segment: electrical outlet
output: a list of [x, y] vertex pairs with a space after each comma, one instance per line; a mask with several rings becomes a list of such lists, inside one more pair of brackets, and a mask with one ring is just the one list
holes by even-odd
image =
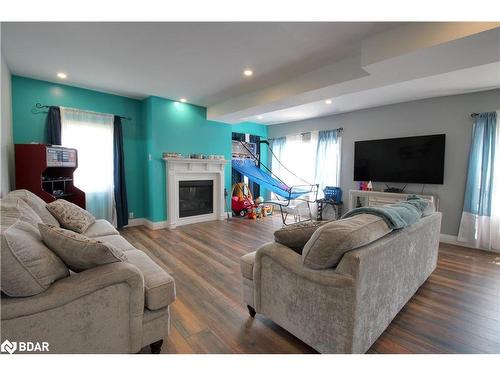
[[148, 154], [148, 160], [151, 161], [152, 159], [152, 155], [150, 154]]
[[129, 212], [129, 216], [128, 214], [129, 219], [133, 219], [134, 217], [134, 213], [133, 212]]

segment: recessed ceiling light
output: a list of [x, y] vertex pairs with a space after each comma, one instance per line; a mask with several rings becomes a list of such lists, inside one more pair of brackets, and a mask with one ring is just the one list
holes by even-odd
[[325, 99], [325, 103], [329, 105], [330, 104], [332, 104], [332, 100], [331, 99], [327, 99], [326, 101]]
[[253, 71], [249, 69], [247, 69], [243, 71], [243, 74], [248, 77], [252, 76], [253, 75]]
[[60, 73], [57, 73], [57, 77], [61, 79], [65, 79], [67, 78], [67, 74], [62, 72], [58, 72]]
[[263, 117], [264, 116], [260, 115], [256, 117], [260, 120], [264, 119], [263, 118]]
[[181, 97], [180, 102], [185, 103], [187, 102], [187, 99], [186, 98], [182, 98]]

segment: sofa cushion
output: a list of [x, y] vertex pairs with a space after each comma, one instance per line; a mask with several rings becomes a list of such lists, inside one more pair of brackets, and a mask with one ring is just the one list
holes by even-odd
[[322, 269], [334, 267], [339, 263], [345, 252], [361, 247], [376, 240], [391, 232], [391, 230], [385, 221], [380, 217], [369, 214], [362, 214], [348, 218], [329, 222], [318, 229], [311, 237], [304, 247], [302, 257], [304, 265], [314, 269]]
[[253, 270], [255, 259], [256, 252], [255, 251], [245, 255], [240, 258], [240, 267], [242, 276], [247, 279], [252, 280], [253, 280]]
[[321, 226], [327, 222], [315, 221], [310, 221], [303, 223], [295, 223], [284, 227], [274, 232], [274, 237], [276, 242], [280, 243], [292, 249], [300, 254], [302, 253], [303, 248], [314, 232]]
[[[2, 225], [1, 232], [1, 288], [2, 292], [11, 297], [26, 297], [38, 294], [46, 290], [56, 280], [69, 276], [69, 271], [62, 261], [48, 248], [44, 245], [36, 227], [25, 221], [17, 220], [13, 225]], [[2, 219], [4, 214], [2, 211]]]
[[80, 272], [98, 266], [126, 260], [124, 253], [119, 249], [109, 244], [93, 239], [72, 231], [40, 223], [38, 227], [44, 243], [58, 255], [69, 268], [76, 272]]
[[131, 250], [136, 250], [136, 248], [120, 235], [116, 234], [117, 235], [111, 235], [96, 237], [93, 238], [95, 239], [104, 242], [104, 243], [108, 243], [121, 250], [125, 252], [127, 252]]
[[43, 223], [52, 225], [56, 226], [60, 226], [56, 218], [47, 210], [45, 201], [36, 195], [29, 191], [24, 189], [16, 190], [10, 192], [7, 197], [12, 198], [17, 198], [22, 200], [35, 211], [40, 218]]
[[146, 254], [140, 250], [130, 250], [126, 253], [127, 261], [137, 267], [142, 273], [144, 278], [145, 292], [145, 306], [151, 310], [156, 310], [170, 305], [175, 299], [175, 283], [173, 278], [162, 268], [156, 263]]
[[119, 233], [113, 226], [113, 225], [106, 220], [99, 219], [89, 226], [86, 231], [82, 233], [84, 235], [88, 237], [94, 238], [96, 237], [114, 235], [118, 235]]
[[65, 229], [69, 229], [78, 233], [83, 233], [96, 221], [94, 216], [80, 207], [63, 199], [59, 199], [46, 205], [47, 208]]

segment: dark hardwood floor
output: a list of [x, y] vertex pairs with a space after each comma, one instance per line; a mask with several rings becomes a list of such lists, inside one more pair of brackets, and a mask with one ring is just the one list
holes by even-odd
[[[256, 249], [259, 245], [272, 240], [274, 230], [280, 227], [280, 219], [273, 217], [255, 221], [237, 218], [231, 220], [188, 225], [172, 230], [165, 229], [153, 231], [141, 226], [124, 229], [121, 234], [138, 248], [143, 250], [169, 272], [176, 280], [177, 298], [171, 309], [171, 334], [164, 342], [162, 353], [316, 353], [311, 348], [268, 319], [258, 314], [255, 319], [251, 319], [241, 299], [239, 257]], [[500, 255], [441, 243], [437, 269], [396, 317], [390, 325], [370, 349], [368, 353], [500, 353]]]

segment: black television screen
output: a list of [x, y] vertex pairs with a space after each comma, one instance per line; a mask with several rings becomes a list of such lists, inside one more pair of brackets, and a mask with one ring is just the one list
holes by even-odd
[[362, 181], [394, 182], [409, 183], [436, 184], [443, 184], [445, 144], [445, 134], [362, 141], [355, 142], [354, 169], [354, 181]]

